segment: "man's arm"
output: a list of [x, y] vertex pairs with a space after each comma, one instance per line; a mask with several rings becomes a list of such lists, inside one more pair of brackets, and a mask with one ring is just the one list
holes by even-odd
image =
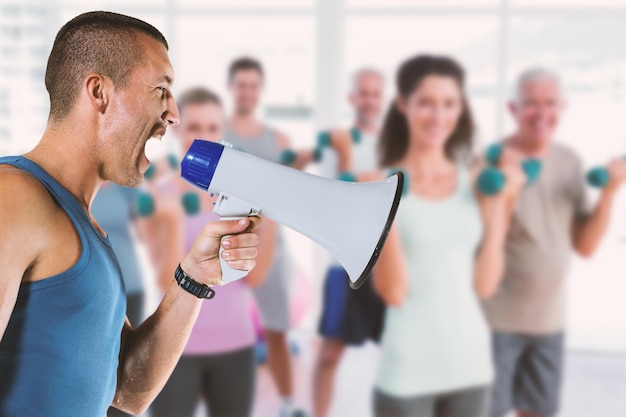
[[35, 180], [13, 168], [0, 166], [0, 341], [3, 336], [16, 303], [18, 291], [23, 278], [32, 269], [45, 246], [46, 238], [46, 225], [41, 223], [45, 216], [45, 208], [39, 200], [43, 187], [37, 184]]
[[[314, 160], [314, 150], [297, 150], [296, 153], [296, 158], [295, 162], [291, 166], [291, 167], [299, 170], [303, 170], [309, 164]], [[291, 142], [288, 136], [281, 132], [276, 130], [275, 133], [279, 149], [283, 150], [287, 150], [291, 149]]]
[[576, 252], [582, 257], [589, 258], [594, 254], [607, 230], [609, 224], [614, 198], [621, 185], [626, 179], [626, 161], [620, 160], [613, 160], [607, 168], [610, 176], [610, 181], [601, 192], [599, 200], [593, 211], [589, 216], [582, 220], [575, 221], [572, 233], [573, 246]]
[[348, 172], [352, 171], [353, 165], [352, 161], [353, 147], [353, 140], [350, 131], [343, 130], [330, 131], [331, 142], [331, 146], [337, 154], [338, 158], [338, 168], [339, 172]]
[[[174, 282], [172, 270], [172, 283], [155, 313], [137, 328], [133, 330], [127, 320], [122, 332], [122, 342], [118, 372], [118, 383], [115, 397], [112, 405], [121, 410], [136, 414], [143, 412], [149, 405], [160, 391], [169, 377], [180, 357], [199, 313], [202, 302], [212, 302], [208, 300], [202, 300], [185, 291]], [[200, 234], [189, 251], [181, 261], [181, 268], [198, 282], [208, 285], [217, 285], [222, 281], [218, 253], [221, 236], [233, 235], [224, 240], [231, 245], [221, 243], [225, 250], [231, 254], [229, 263], [232, 268], [248, 270], [254, 268], [258, 238], [251, 231], [260, 225], [260, 218], [247, 219], [209, 223]]]

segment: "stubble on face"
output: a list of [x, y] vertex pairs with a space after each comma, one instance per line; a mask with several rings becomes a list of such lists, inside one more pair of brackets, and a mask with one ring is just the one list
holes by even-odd
[[102, 155], [111, 155], [115, 160], [110, 166], [114, 167], [112, 172], [106, 172], [104, 177], [124, 186], [131, 187], [138, 187], [144, 182], [144, 172], [149, 168], [149, 162], [144, 154], [147, 141], [153, 138], [159, 139], [165, 134], [168, 123], [164, 119], [164, 114], [170, 110], [168, 106], [168, 99], [171, 95], [170, 89], [173, 78], [173, 72], [165, 47], [156, 41], [146, 36], [140, 36], [138, 40], [144, 55], [141, 64], [135, 67], [129, 77], [129, 83], [118, 92], [116, 109], [117, 113], [112, 127], [115, 131], [107, 141], [108, 151]]

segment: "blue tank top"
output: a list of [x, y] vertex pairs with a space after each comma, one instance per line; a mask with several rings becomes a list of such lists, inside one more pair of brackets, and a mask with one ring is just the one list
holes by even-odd
[[116, 386], [120, 337], [125, 318], [126, 303], [121, 271], [108, 238], [102, 236], [92, 224], [87, 213], [73, 196], [38, 165], [23, 157], [0, 157], [0, 164], [12, 165], [29, 173], [40, 181], [70, 218], [80, 238], [82, 251], [79, 260], [67, 271], [39, 281], [24, 283], [20, 286], [16, 303], [0, 345], [0, 417], [28, 416], [33, 417], [104, 416], [113, 399]]

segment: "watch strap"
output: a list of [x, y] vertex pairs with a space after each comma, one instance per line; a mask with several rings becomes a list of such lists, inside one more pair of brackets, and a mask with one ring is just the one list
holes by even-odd
[[186, 291], [194, 295], [199, 298], [207, 299], [211, 299], [215, 296], [215, 291], [210, 287], [206, 285], [198, 283], [198, 282], [184, 272], [179, 264], [174, 274], [175, 279], [178, 285]]

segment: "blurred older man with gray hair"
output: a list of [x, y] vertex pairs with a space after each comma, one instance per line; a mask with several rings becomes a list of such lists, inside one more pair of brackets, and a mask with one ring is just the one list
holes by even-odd
[[571, 150], [553, 140], [565, 104], [559, 77], [552, 71], [540, 67], [524, 71], [518, 78], [514, 97], [508, 105], [516, 124], [515, 132], [503, 140], [505, 152], [542, 159], [542, 172], [537, 182], [523, 190], [511, 212], [512, 217], [506, 243], [506, 266], [500, 285], [494, 288], [492, 296], [484, 304], [485, 313], [493, 331], [493, 343], [496, 378], [493, 390], [492, 417], [503, 417], [512, 409], [517, 410], [519, 417], [552, 417], [558, 412], [563, 366], [565, 294], [565, 281], [571, 257], [571, 248], [584, 257], [590, 257], [597, 248], [608, 227], [612, 204], [617, 191], [626, 178], [626, 161], [612, 160], [607, 167], [611, 180], [601, 192], [596, 208], [591, 208], [588, 202], [581, 159]]

